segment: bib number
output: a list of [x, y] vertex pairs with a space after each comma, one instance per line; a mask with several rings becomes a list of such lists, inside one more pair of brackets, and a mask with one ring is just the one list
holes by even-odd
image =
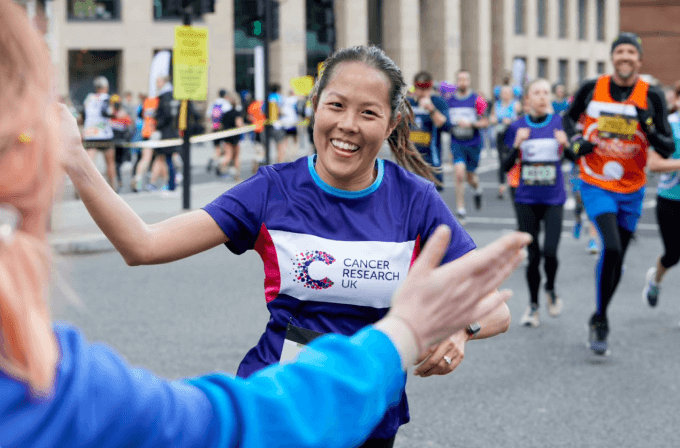
[[555, 164], [522, 162], [521, 178], [524, 185], [531, 186], [554, 186], [556, 182], [557, 173]]
[[289, 322], [286, 329], [286, 333], [280, 359], [280, 364], [293, 362], [304, 348], [307, 345], [315, 339], [324, 334], [315, 331], [295, 326]]
[[638, 126], [638, 122], [637, 119], [628, 118], [620, 115], [615, 115], [602, 113], [598, 119], [597, 124], [599, 137], [604, 138], [617, 138], [623, 140], [632, 141]]
[[422, 146], [429, 146], [431, 141], [431, 134], [427, 132], [421, 131], [410, 131], [410, 141], [417, 145]]
[[471, 127], [467, 127], [455, 126], [452, 129], [452, 133], [455, 138], [459, 140], [471, 140], [474, 135], [474, 129]]

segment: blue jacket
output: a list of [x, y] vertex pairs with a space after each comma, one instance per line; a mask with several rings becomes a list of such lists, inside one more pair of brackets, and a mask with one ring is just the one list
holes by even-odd
[[0, 372], [0, 447], [176, 447], [265, 447], [285, 446], [308, 447], [348, 447], [360, 444], [380, 420], [388, 407], [398, 402], [404, 385], [404, 376], [398, 352], [384, 333], [369, 327], [350, 337], [331, 335], [317, 339], [299, 355], [298, 362], [284, 366], [275, 364], [253, 375], [246, 380], [218, 373], [181, 381], [164, 380], [143, 369], [131, 367], [116, 353], [104, 345], [88, 343], [77, 329], [68, 325], [55, 325], [54, 331], [61, 351], [53, 394], [47, 398], [33, 398], [24, 384]]

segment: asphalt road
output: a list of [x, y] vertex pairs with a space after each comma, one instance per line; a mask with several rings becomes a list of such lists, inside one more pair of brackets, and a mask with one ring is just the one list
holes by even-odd
[[[508, 332], [493, 339], [468, 343], [465, 361], [450, 376], [426, 378], [410, 377], [407, 385], [412, 421], [400, 430], [394, 447], [656, 447], [677, 446], [680, 353], [679, 300], [680, 274], [672, 270], [664, 282], [658, 309], [650, 309], [640, 300], [645, 273], [662, 249], [651, 208], [647, 207], [637, 239], [627, 253], [624, 275], [610, 308], [610, 357], [594, 357], [586, 348], [586, 322], [594, 307], [594, 256], [585, 253], [586, 237], [576, 240], [570, 235], [570, 212], [565, 213], [566, 226], [561, 242], [557, 290], [566, 304], [562, 316], [552, 320], [543, 311], [538, 329], [523, 328], [517, 324], [529, 300], [522, 267], [504, 285], [515, 293], [509, 304], [514, 320]], [[80, 305], [56, 292], [55, 317], [77, 323], [91, 340], [102, 340], [123, 354], [133, 364], [140, 364], [167, 378], [177, 378], [217, 370], [234, 372], [245, 352], [257, 342], [268, 318], [264, 301], [262, 264], [255, 252], [236, 257], [222, 246], [190, 258], [164, 266], [127, 267], [116, 252], [60, 258], [59, 269], [76, 292]], [[515, 227], [510, 203], [495, 199], [494, 157], [482, 160], [482, 181], [486, 187], [483, 210], [475, 211], [469, 201], [467, 230], [480, 247]], [[448, 185], [442, 196], [453, 207], [453, 189]], [[653, 201], [653, 187], [647, 198]]]

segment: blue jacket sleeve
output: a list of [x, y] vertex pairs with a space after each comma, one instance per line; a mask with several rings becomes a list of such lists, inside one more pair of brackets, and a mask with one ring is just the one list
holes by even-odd
[[449, 115], [449, 109], [447, 104], [442, 98], [433, 96], [432, 99], [433, 103], [437, 109], [446, 119], [445, 123], [439, 129], [444, 132], [450, 132], [452, 127]]
[[330, 335], [317, 339], [300, 354], [297, 363], [271, 366], [243, 380], [220, 375], [207, 376], [194, 379], [190, 382], [203, 390], [211, 401], [222, 426], [219, 446], [247, 448], [272, 447], [321, 447], [328, 448], [357, 446], [368, 437], [372, 430], [380, 421], [388, 407], [398, 402], [405, 384], [405, 374], [401, 368], [399, 355], [394, 346], [385, 334], [369, 327], [350, 338], [337, 335]]
[[23, 447], [95, 447], [102, 448], [125, 447], [216, 447], [219, 426], [214, 418], [213, 407], [203, 392], [183, 381], [170, 381], [158, 378], [148, 371], [131, 367], [117, 354], [102, 344], [89, 344], [77, 329], [57, 324], [55, 331], [61, 352], [53, 394], [46, 398], [35, 398], [30, 395], [25, 384], [0, 373], [0, 448]]

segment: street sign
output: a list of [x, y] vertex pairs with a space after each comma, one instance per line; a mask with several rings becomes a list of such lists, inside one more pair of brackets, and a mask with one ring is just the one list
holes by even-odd
[[178, 100], [192, 100], [203, 101], [207, 100], [208, 82], [208, 32], [207, 28], [187, 26], [176, 26], [175, 31], [175, 41], [173, 51], [173, 72], [174, 98]]

